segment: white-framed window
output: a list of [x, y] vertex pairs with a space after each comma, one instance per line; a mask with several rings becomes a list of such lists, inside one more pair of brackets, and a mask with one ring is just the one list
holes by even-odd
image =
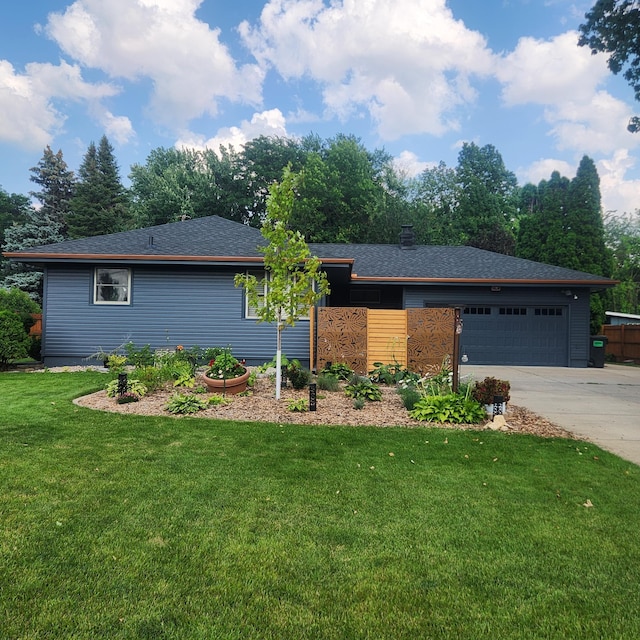
[[[264, 299], [268, 292], [268, 277], [265, 279], [266, 271], [262, 270], [249, 270], [247, 273], [254, 276], [257, 280], [256, 291], [258, 298], [258, 306], [251, 306], [249, 303], [248, 296], [245, 294], [244, 298], [245, 302], [245, 317], [248, 319], [258, 319], [257, 309], [261, 308], [264, 304]], [[302, 320], [308, 320], [310, 310], [306, 309], [300, 314], [299, 319]]]
[[93, 304], [105, 304], [126, 305], [130, 305], [131, 281], [131, 269], [125, 268], [107, 268], [99, 267], [94, 269]]
[[[267, 293], [267, 283], [265, 277], [265, 270], [251, 270], [246, 273], [253, 276], [257, 279], [256, 292], [258, 299], [258, 307], [250, 305], [248, 296], [245, 294], [244, 298], [245, 300], [245, 317], [249, 319], [257, 319], [258, 317], [257, 310], [264, 306], [264, 300]], [[263, 279], [265, 280], [263, 284]]]

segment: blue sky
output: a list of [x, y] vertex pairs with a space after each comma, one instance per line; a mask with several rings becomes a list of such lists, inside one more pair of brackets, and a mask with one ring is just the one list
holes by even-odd
[[368, 149], [383, 148], [393, 155], [404, 172], [414, 174], [441, 161], [454, 167], [463, 141], [494, 145], [522, 184], [548, 178], [555, 169], [572, 178], [584, 153], [595, 159], [601, 180], [604, 208], [622, 213], [640, 209], [640, 134], [628, 134], [626, 124], [640, 109], [624, 79], [609, 74], [605, 59], [577, 46], [577, 29], [594, 0], [235, 0], [32, 0], [22, 3], [5, 3], [0, 11], [0, 185], [5, 191], [25, 194], [34, 187], [28, 170], [38, 162], [46, 145], [62, 150], [70, 169], [77, 170], [89, 143], [106, 134], [113, 145], [125, 185], [132, 163], [144, 163], [150, 151], [156, 147], [240, 145], [258, 134], [301, 137], [313, 132], [326, 139], [338, 133], [356, 134]]

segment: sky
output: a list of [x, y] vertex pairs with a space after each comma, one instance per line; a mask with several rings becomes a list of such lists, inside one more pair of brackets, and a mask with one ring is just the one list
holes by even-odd
[[606, 57], [577, 46], [577, 29], [595, 0], [234, 0], [31, 0], [0, 7], [0, 185], [6, 192], [25, 194], [38, 187], [29, 179], [46, 146], [62, 153], [69, 167], [76, 172], [89, 145], [106, 134], [113, 147], [123, 182], [127, 187], [131, 164], [144, 164], [151, 150], [161, 147], [219, 148], [220, 144], [240, 145], [262, 134], [300, 138], [312, 133], [326, 140], [339, 133], [356, 135], [368, 150], [385, 149], [407, 176], [442, 162], [454, 168], [463, 142], [495, 146], [521, 185], [549, 178], [554, 170], [571, 179], [585, 153], [597, 163], [605, 212], [630, 213], [640, 208], [640, 135], [627, 132], [627, 122], [640, 108], [625, 80], [608, 72]]

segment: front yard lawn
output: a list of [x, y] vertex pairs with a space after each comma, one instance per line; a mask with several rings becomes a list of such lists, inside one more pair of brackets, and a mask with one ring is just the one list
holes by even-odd
[[187, 639], [503, 638], [640, 638], [640, 544], [640, 468], [585, 442], [499, 433], [431, 428], [326, 427], [131, 416], [93, 411], [72, 405], [72, 398], [104, 387], [106, 374], [88, 373], [0, 373], [0, 637], [20, 640], [120, 638]]

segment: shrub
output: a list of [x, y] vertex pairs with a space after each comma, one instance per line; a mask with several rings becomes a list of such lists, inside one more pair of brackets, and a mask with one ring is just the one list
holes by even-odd
[[125, 353], [127, 357], [127, 360], [132, 366], [137, 367], [150, 366], [154, 364], [154, 354], [149, 344], [144, 345], [140, 348], [136, 348], [133, 342], [129, 342], [124, 345]]
[[494, 404], [494, 396], [502, 396], [504, 402], [508, 402], [510, 398], [510, 383], [505, 380], [496, 379], [495, 377], [486, 377], [481, 382], [477, 382], [472, 386], [471, 395], [473, 399], [483, 405]]
[[192, 394], [187, 394], [175, 393], [169, 400], [165, 407], [168, 412], [175, 414], [193, 414], [199, 412], [207, 407], [207, 400], [204, 399]]
[[338, 391], [340, 387], [339, 381], [337, 377], [331, 374], [323, 373], [318, 376], [316, 383], [317, 385], [317, 389], [322, 390], [333, 392]]
[[311, 380], [311, 374], [309, 370], [304, 368], [298, 360], [294, 359], [288, 364], [286, 371], [287, 378], [291, 383], [292, 387], [297, 390], [305, 388]]
[[382, 398], [382, 393], [379, 388], [372, 381], [365, 377], [357, 376], [352, 376], [352, 377], [349, 383], [345, 388], [345, 394], [349, 397], [356, 399], [359, 398], [370, 401], [380, 401]]
[[451, 393], [444, 395], [437, 395], [423, 396], [415, 403], [414, 408], [410, 412], [411, 417], [421, 421], [442, 423], [471, 424], [480, 423], [486, 419], [486, 414], [483, 406], [472, 398], [458, 394]]
[[127, 362], [127, 357], [122, 355], [114, 354], [108, 356], [107, 361], [107, 367], [111, 373], [120, 373], [124, 371], [125, 366]]
[[409, 386], [407, 387], [403, 387], [398, 389], [398, 393], [402, 400], [404, 407], [409, 411], [413, 410], [416, 403], [422, 396], [420, 392], [414, 387]]
[[167, 379], [163, 377], [163, 372], [157, 367], [150, 365], [144, 365], [136, 368], [131, 372], [131, 378], [136, 379], [146, 386], [149, 392], [153, 392], [162, 386]]
[[12, 311], [4, 310], [0, 312], [0, 369], [7, 369], [9, 361], [27, 357], [30, 344], [30, 340], [23, 323], [18, 315]]
[[232, 400], [223, 395], [217, 394], [212, 394], [207, 400], [207, 404], [211, 406], [218, 406], [230, 404]]
[[344, 363], [333, 363], [329, 365], [326, 365], [320, 373], [332, 375], [337, 378], [341, 380], [347, 381], [354, 375], [354, 371], [350, 367]]

